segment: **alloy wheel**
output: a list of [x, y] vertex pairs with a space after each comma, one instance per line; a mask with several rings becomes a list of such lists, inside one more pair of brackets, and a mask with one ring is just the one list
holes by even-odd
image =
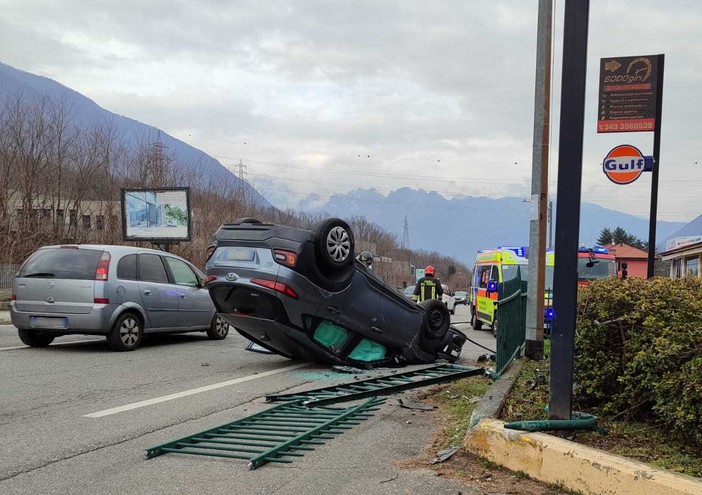
[[327, 241], [326, 245], [328, 254], [332, 260], [338, 263], [345, 261], [351, 255], [351, 241], [347, 232], [343, 227], [337, 226], [330, 230], [329, 234], [327, 236]]
[[120, 338], [123, 344], [128, 347], [131, 347], [137, 344], [139, 337], [139, 323], [135, 319], [130, 317], [131, 318], [125, 318], [120, 326], [119, 330]]

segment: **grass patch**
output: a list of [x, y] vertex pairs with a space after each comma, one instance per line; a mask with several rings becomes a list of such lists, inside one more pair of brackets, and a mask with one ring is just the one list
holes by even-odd
[[476, 404], [487, 391], [493, 382], [489, 378], [481, 376], [476, 376], [465, 378], [451, 383], [430, 388], [420, 396], [421, 400], [436, 406], [440, 413], [447, 418], [447, 423], [437, 445], [441, 448], [453, 446], [462, 446], [464, 438], [469, 427], [470, 418]]
[[[665, 430], [656, 424], [637, 421], [623, 421], [598, 415], [598, 431], [580, 431], [558, 432], [559, 436], [575, 442], [644, 462], [662, 468], [697, 477], [702, 477], [702, 453], [696, 452], [693, 448], [668, 437]], [[545, 408], [548, 404], [548, 393], [549, 389], [548, 376], [549, 364], [548, 360], [537, 362], [532, 360], [525, 362], [506, 400], [500, 419], [506, 422], [547, 419]], [[583, 410], [588, 413], [597, 414], [593, 411]]]

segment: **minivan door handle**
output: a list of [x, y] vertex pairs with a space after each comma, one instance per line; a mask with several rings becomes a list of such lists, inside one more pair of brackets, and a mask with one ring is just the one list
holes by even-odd
[[148, 295], [147, 296], [151, 294], [152, 292], [151, 290], [147, 289], [143, 291], [144, 295]]
[[182, 293], [179, 293], [180, 298], [182, 299], [186, 299], [186, 294]]

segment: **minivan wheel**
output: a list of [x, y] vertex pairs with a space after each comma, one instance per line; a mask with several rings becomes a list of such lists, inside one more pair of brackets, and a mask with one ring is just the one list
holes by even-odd
[[143, 325], [137, 316], [132, 313], [123, 313], [116, 321], [111, 331], [107, 336], [107, 341], [110, 348], [115, 351], [132, 351], [138, 347], [143, 337]]
[[207, 335], [210, 339], [215, 340], [220, 340], [224, 339], [228, 335], [229, 329], [229, 323], [216, 314], [211, 324], [207, 331]]
[[43, 333], [40, 331], [35, 331], [27, 329], [18, 329], [19, 339], [26, 345], [33, 347], [45, 347], [52, 343], [55, 337], [55, 336]]

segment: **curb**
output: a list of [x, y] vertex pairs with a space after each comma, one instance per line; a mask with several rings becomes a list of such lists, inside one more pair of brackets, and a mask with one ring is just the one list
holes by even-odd
[[470, 420], [470, 428], [463, 443], [466, 450], [515, 472], [522, 472], [541, 482], [558, 485], [570, 490], [588, 494], [627, 495], [702, 495], [702, 480], [693, 477], [654, 467], [648, 464], [575, 443], [561, 438], [543, 433], [530, 433], [504, 428], [504, 422], [497, 420], [507, 397], [526, 359], [522, 358], [514, 361], [507, 371], [492, 386], [476, 405]]
[[659, 495], [699, 495], [702, 491], [702, 482], [693, 477], [665, 470], [637, 461], [598, 450], [543, 433], [528, 433], [504, 428], [504, 422], [485, 417], [469, 432], [464, 441], [464, 447], [477, 455], [514, 471], [526, 473], [530, 477], [546, 483], [555, 484], [571, 490], [589, 494], [630, 495], [652, 494]]

